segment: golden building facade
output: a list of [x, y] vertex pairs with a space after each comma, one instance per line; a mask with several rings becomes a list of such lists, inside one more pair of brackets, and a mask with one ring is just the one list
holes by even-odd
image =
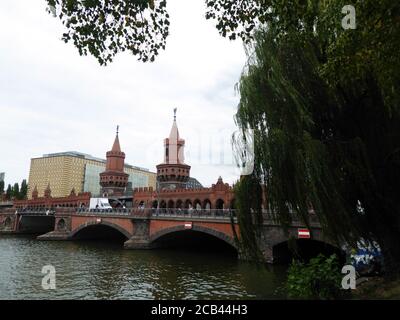
[[[89, 155], [77, 152], [64, 152], [62, 153], [48, 154], [38, 158], [32, 158], [31, 161], [28, 186], [28, 198], [32, 199], [32, 192], [36, 185], [39, 196], [43, 196], [45, 189], [50, 185], [52, 197], [64, 197], [70, 194], [73, 188], [77, 194], [81, 192], [90, 192], [94, 195], [100, 195], [100, 178], [99, 174], [105, 170], [106, 166], [105, 160], [93, 157]], [[127, 192], [138, 187], [156, 187], [156, 174], [146, 169], [126, 164], [124, 170], [129, 176]]]

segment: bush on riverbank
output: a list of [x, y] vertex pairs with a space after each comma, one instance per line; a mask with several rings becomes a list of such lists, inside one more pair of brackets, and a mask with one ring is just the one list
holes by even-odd
[[342, 297], [343, 293], [341, 289], [341, 281], [342, 277], [340, 269], [338, 257], [335, 255], [331, 255], [330, 257], [326, 257], [320, 254], [316, 257], [311, 259], [308, 264], [297, 260], [294, 260], [289, 267], [287, 280], [285, 288], [289, 298], [312, 299], [336, 299]]

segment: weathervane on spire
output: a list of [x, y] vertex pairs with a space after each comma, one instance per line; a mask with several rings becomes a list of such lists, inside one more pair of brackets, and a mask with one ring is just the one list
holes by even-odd
[[176, 116], [177, 108], [174, 108], [174, 122], [176, 120]]
[[116, 133], [118, 137], [119, 131], [119, 125], [117, 125], [117, 128]]

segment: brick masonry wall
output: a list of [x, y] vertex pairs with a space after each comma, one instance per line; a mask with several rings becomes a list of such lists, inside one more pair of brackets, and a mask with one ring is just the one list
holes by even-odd
[[71, 231], [73, 232], [83, 225], [92, 223], [95, 224], [97, 223], [97, 219], [101, 219], [103, 223], [104, 222], [107, 222], [118, 226], [123, 229], [127, 232], [132, 235], [134, 230], [134, 226], [130, 219], [116, 218], [111, 218], [84, 216], [73, 216], [72, 218], [71, 227]]
[[[192, 221], [192, 225], [194, 225], [214, 230], [223, 233], [228, 236], [232, 238], [234, 237], [232, 227], [230, 223], [205, 222]], [[181, 221], [159, 220], [152, 220], [150, 223], [150, 237], [164, 229], [170, 228], [178, 226], [183, 226], [185, 223], [185, 221]], [[236, 224], [235, 228], [238, 235], [239, 235], [239, 228]], [[190, 223], [190, 220], [186, 221]]]

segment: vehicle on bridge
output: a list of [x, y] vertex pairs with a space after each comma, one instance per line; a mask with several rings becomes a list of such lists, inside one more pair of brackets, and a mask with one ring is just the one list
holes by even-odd
[[108, 199], [106, 198], [90, 198], [89, 209], [91, 211], [99, 210], [102, 211], [108, 210], [112, 210], [112, 206], [110, 204]]

